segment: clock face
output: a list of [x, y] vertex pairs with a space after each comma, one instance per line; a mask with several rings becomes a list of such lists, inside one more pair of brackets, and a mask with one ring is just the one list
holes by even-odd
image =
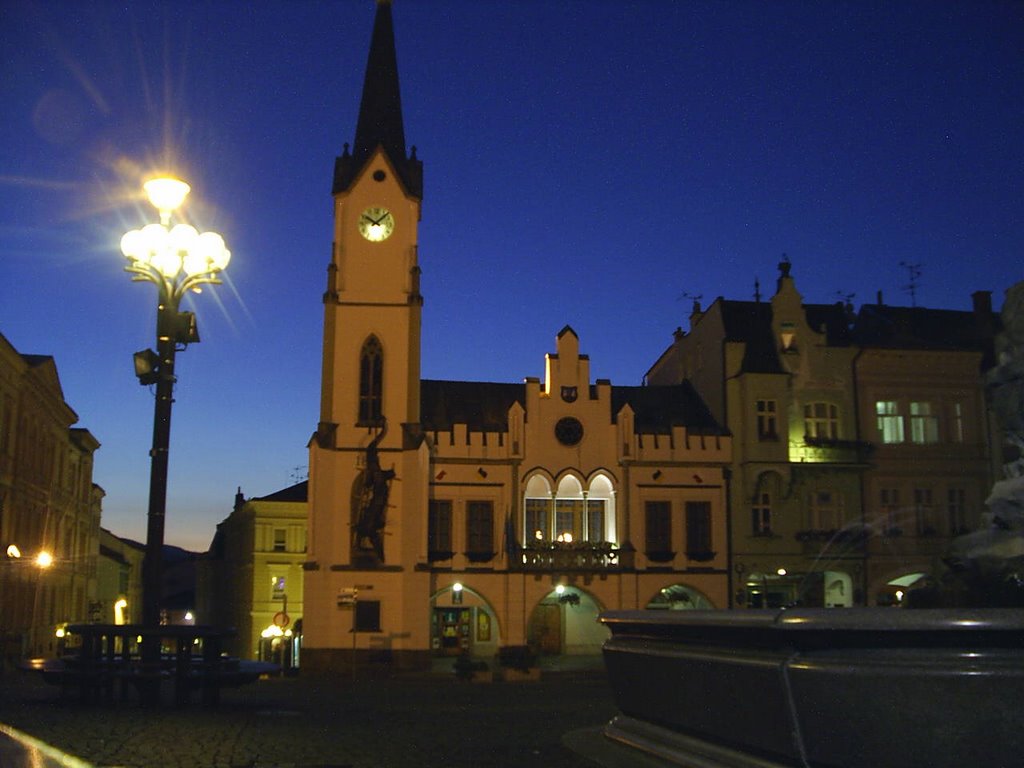
[[388, 238], [393, 232], [395, 223], [393, 216], [385, 207], [369, 207], [363, 211], [359, 218], [358, 224], [360, 233], [364, 238], [372, 242], [380, 242]]

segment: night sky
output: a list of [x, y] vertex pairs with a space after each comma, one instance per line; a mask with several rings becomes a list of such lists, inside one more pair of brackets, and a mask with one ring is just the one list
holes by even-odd
[[[1013, 2], [670, 2], [666, 0], [394, 0], [394, 16], [407, 139], [424, 163], [425, 185], [419, 254], [423, 270], [423, 377], [512, 382], [543, 374], [543, 357], [567, 323], [577, 331], [593, 377], [636, 385], [686, 320], [694, 297], [752, 299], [755, 279], [770, 297], [783, 252], [806, 302], [855, 301], [910, 305], [908, 264], [918, 266], [917, 305], [968, 310], [972, 290], [991, 290], [997, 309], [1008, 286], [1020, 279], [1024, 235], [1024, 4]], [[120, 535], [144, 539], [153, 399], [133, 376], [131, 353], [154, 345], [156, 287], [129, 281], [119, 249], [120, 234], [158, 218], [141, 196], [141, 179], [156, 168], [172, 169], [193, 186], [187, 215], [202, 228], [221, 231], [234, 255], [224, 284], [194, 299], [202, 342], [178, 356], [167, 526], [167, 542], [204, 551], [240, 485], [246, 496], [267, 495], [302, 478], [318, 417], [322, 302], [331, 250], [333, 161], [354, 131], [375, 6], [371, 0], [324, 2], [36, 2], [5, 0], [0, 18], [0, 331], [21, 353], [54, 356], [67, 402], [101, 443], [93, 479], [106, 490], [102, 524]]]

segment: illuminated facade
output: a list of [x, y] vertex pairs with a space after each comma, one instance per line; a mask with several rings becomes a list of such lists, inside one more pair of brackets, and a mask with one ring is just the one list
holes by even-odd
[[869, 603], [896, 603], [921, 573], [935, 572], [937, 561], [948, 552], [951, 538], [978, 528], [985, 500], [1001, 471], [996, 465], [1001, 439], [987, 408], [980, 373], [993, 365], [993, 338], [999, 327], [999, 317], [992, 312], [989, 292], [976, 292], [973, 311], [934, 310], [920, 307], [890, 307], [880, 303], [861, 307], [856, 330], [861, 351], [856, 360], [855, 373], [859, 402], [860, 433], [876, 447], [864, 479], [865, 522], [872, 534], [868, 541], [867, 599]]
[[[54, 360], [47, 356], [21, 354], [0, 334], [0, 552], [0, 629], [3, 633], [3, 655], [8, 660], [24, 655], [52, 655], [57, 649], [55, 630], [60, 623], [90, 620], [90, 608], [96, 598], [96, 569], [103, 491], [92, 482], [93, 456], [100, 443], [85, 429], [72, 427], [79, 418], [65, 401]], [[45, 561], [36, 559], [41, 552], [50, 556]]]
[[677, 330], [675, 341], [646, 375], [650, 385], [691, 380], [717, 419], [728, 426], [734, 437], [734, 468], [731, 494], [732, 606], [741, 607], [779, 606], [793, 601], [831, 607], [889, 604], [923, 573], [932, 572], [953, 536], [977, 525], [985, 495], [993, 480], [993, 441], [985, 407], [981, 373], [997, 321], [982, 293], [973, 313], [866, 304], [857, 315], [852, 306], [803, 304], [786, 261], [781, 263], [777, 291], [769, 301], [717, 300], [704, 311], [695, 305], [688, 334]]
[[229, 652], [242, 658], [271, 658], [294, 667], [298, 654], [297, 641], [293, 641], [297, 626], [301, 626], [303, 607], [303, 564], [306, 558], [307, 506], [307, 482], [302, 482], [266, 496], [246, 500], [239, 489], [231, 515], [219, 524], [209, 551], [199, 563], [199, 602], [196, 609], [198, 623], [217, 623], [234, 628], [237, 634], [228, 641]]
[[97, 568], [96, 612], [101, 623], [116, 624], [140, 623], [142, 602], [142, 568], [144, 556], [144, 545], [118, 536], [101, 527], [99, 541], [99, 554]]
[[593, 618], [605, 608], [726, 606], [727, 602], [726, 470], [731, 460], [731, 441], [688, 384], [660, 387], [619, 387], [589, 377], [589, 361], [570, 326], [558, 333], [555, 352], [546, 356], [546, 377], [512, 385], [420, 379], [421, 304], [417, 239], [423, 169], [414, 152], [406, 154], [389, 3], [379, 3], [355, 141], [336, 162], [334, 182], [334, 249], [324, 299], [323, 371], [320, 422], [310, 443], [308, 559], [305, 564], [304, 669], [344, 668], [354, 658], [422, 667], [433, 657], [467, 652], [489, 657], [505, 646], [529, 646], [537, 653], [596, 653], [605, 634]]

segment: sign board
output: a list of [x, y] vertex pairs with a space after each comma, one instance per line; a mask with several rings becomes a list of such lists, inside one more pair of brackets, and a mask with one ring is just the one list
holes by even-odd
[[339, 591], [337, 599], [337, 605], [340, 607], [352, 607], [357, 601], [358, 593], [358, 589], [354, 588], [344, 588]]
[[274, 625], [282, 629], [288, 626], [290, 622], [290, 618], [287, 613], [281, 611], [274, 614], [273, 621]]

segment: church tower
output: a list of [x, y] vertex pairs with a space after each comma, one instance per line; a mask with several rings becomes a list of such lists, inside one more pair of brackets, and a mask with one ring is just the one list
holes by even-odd
[[422, 163], [406, 150], [390, 0], [378, 0], [355, 137], [336, 160], [333, 179], [333, 245], [325, 295], [320, 421], [310, 443], [309, 548], [305, 574], [305, 658], [316, 666], [331, 667], [354, 648], [352, 632], [403, 632], [406, 592], [418, 579], [403, 577], [401, 563], [414, 563], [425, 546], [426, 449], [420, 436], [420, 347], [422, 298], [419, 291], [417, 235], [422, 193]]

